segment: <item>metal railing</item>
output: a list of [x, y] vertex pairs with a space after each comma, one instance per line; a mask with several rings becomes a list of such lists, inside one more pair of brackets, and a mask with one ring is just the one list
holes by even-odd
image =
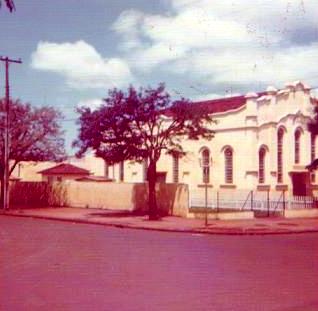
[[[251, 210], [255, 212], [259, 212], [264, 216], [270, 216], [270, 214], [276, 214], [283, 213], [287, 209], [314, 208], [318, 208], [318, 198], [311, 196], [299, 196], [287, 195], [287, 192], [284, 190], [280, 192], [276, 191], [243, 191], [235, 190], [231, 191], [213, 190], [209, 189], [209, 193], [207, 205], [208, 209], [217, 211], [222, 210]], [[205, 207], [204, 191], [195, 191], [190, 194], [190, 199], [189, 206], [192, 208], [201, 208]]]

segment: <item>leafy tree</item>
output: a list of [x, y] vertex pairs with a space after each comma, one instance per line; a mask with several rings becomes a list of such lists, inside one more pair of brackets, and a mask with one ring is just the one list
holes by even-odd
[[[13, 0], [4, 0], [6, 6], [10, 11], [11, 12], [15, 10], [15, 5]], [[0, 1], [0, 7], [2, 3], [2, 2], [1, 0]]]
[[[63, 133], [59, 122], [62, 117], [58, 111], [51, 107], [44, 107], [36, 108], [27, 103], [23, 103], [18, 100], [10, 101], [10, 120], [9, 137], [10, 141], [9, 158], [10, 160], [9, 175], [11, 174], [18, 163], [22, 161], [54, 161], [63, 160], [65, 156]], [[4, 171], [4, 139], [5, 109], [5, 101], [3, 98], [0, 102], [0, 173], [1, 185], [3, 185]], [[1, 187], [1, 196], [3, 193], [3, 187]]]
[[126, 93], [117, 89], [110, 90], [108, 96], [101, 107], [94, 111], [86, 107], [78, 108], [80, 116], [78, 122], [80, 126], [78, 139], [73, 143], [74, 147], [79, 147], [78, 156], [82, 155], [89, 149], [93, 149], [96, 155], [110, 164], [118, 163], [127, 160], [134, 160], [140, 162], [147, 159], [149, 164], [147, 173], [149, 190], [149, 219], [155, 219], [159, 218], [156, 201], [155, 185], [157, 176], [156, 165], [163, 151], [169, 154], [181, 156], [185, 154], [182, 145], [182, 139], [191, 139], [196, 140], [200, 138], [209, 139], [213, 138], [213, 132], [209, 126], [212, 121], [211, 116], [196, 105], [184, 99], [173, 101], [165, 89], [164, 85], [160, 84], [157, 88], [143, 88], [136, 90], [132, 85]]
[[317, 136], [318, 134], [318, 100], [315, 105], [313, 110], [313, 114], [311, 119], [309, 123], [308, 124], [308, 129], [313, 135]]
[[[314, 100], [313, 99], [314, 107], [312, 116], [307, 126], [310, 133], [315, 137], [318, 135], [318, 101]], [[306, 166], [307, 169], [311, 171], [317, 168], [318, 166], [318, 159], [314, 159], [313, 162]]]

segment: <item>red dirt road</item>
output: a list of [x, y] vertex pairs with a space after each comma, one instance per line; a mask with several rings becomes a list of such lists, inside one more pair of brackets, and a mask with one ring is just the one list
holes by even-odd
[[213, 236], [121, 229], [85, 224], [77, 224], [35, 219], [0, 216], [0, 310], [176, 310], [279, 310], [284, 311], [307, 310], [318, 310], [318, 233], [289, 235], [245, 236]]

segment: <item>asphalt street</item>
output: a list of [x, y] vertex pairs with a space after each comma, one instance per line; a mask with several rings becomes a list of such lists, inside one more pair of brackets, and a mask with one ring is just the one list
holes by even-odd
[[256, 310], [305, 311], [318, 310], [318, 233], [299, 234], [255, 236], [234, 236], [160, 232], [113, 228], [94, 225], [14, 217], [0, 216], [0, 310], [161, 310]]

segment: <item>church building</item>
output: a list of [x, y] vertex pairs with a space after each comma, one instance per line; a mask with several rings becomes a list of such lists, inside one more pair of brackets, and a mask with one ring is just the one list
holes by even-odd
[[[187, 155], [182, 158], [176, 158], [163, 154], [157, 166], [159, 181], [164, 181], [170, 183], [187, 183], [191, 189], [203, 187], [204, 183], [208, 183], [208, 187], [215, 189], [238, 189], [264, 191], [280, 191], [285, 190], [294, 195], [304, 195], [316, 187], [316, 177], [314, 173], [309, 174], [306, 166], [316, 158], [316, 140], [307, 129], [307, 125], [313, 113], [313, 107], [318, 104], [318, 100], [311, 95], [311, 88], [300, 81], [286, 84], [284, 88], [279, 89], [269, 86], [266, 91], [259, 93], [248, 93], [244, 95], [204, 101], [195, 103], [211, 113], [216, 123], [212, 125], [215, 132], [214, 138], [208, 141], [203, 140], [195, 141], [184, 140], [183, 145]], [[132, 182], [144, 182], [146, 177], [146, 165], [127, 161], [113, 167], [106, 168], [106, 173], [117, 181]]]

